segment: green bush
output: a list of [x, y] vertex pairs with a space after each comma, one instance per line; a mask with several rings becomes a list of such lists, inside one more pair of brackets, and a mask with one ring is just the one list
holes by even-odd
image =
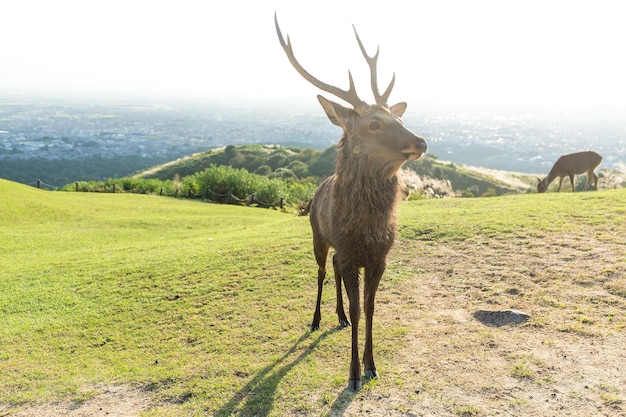
[[208, 188], [213, 192], [219, 194], [226, 194], [230, 192], [239, 198], [244, 198], [256, 192], [260, 187], [263, 177], [250, 173], [244, 169], [236, 169], [229, 166], [217, 166], [213, 165], [199, 173], [183, 178], [183, 188], [185, 191], [189, 189], [195, 193], [202, 193]]
[[254, 170], [254, 173], [258, 175], [267, 176], [271, 174], [272, 170], [270, 166], [266, 165], [262, 165], [260, 166]]
[[308, 165], [301, 161], [295, 161], [291, 163], [286, 167], [286, 168], [290, 170], [292, 172], [299, 178], [303, 178], [309, 176], [309, 172]]
[[[213, 165], [203, 171], [175, 181], [167, 180], [132, 178], [111, 179], [104, 181], [78, 182], [78, 191], [99, 192], [112, 192], [114, 188], [119, 192], [144, 193], [183, 196], [193, 195], [202, 197], [206, 195], [207, 188], [216, 194], [226, 194], [230, 193], [237, 198], [249, 201], [252, 195], [258, 200], [271, 205], [278, 205], [282, 197], [287, 205], [294, 205], [301, 201], [308, 201], [314, 194], [316, 187], [314, 179], [296, 180], [295, 176], [289, 170], [283, 169], [284, 177], [269, 178], [264, 176], [251, 173], [242, 168], [238, 169], [227, 166], [219, 166]], [[62, 191], [75, 191], [77, 186], [73, 183], [63, 186]]]
[[310, 200], [313, 196], [318, 186], [313, 182], [297, 182], [299, 183], [294, 183], [289, 186], [289, 194], [287, 194], [291, 197], [289, 200], [290, 203], [301, 202], [305, 202]]
[[291, 200], [288, 195], [288, 188], [285, 183], [285, 182], [278, 179], [272, 179], [261, 177], [264, 180], [254, 194], [256, 199], [266, 204], [270, 204], [271, 205], [279, 203], [281, 198], [283, 198], [287, 201]]
[[275, 179], [273, 178], [289, 181], [294, 181], [298, 178], [297, 177], [290, 169], [286, 168], [278, 168], [268, 176], [270, 178]]

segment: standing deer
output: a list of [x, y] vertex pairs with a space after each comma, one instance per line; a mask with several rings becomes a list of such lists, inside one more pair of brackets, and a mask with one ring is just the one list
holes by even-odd
[[314, 255], [318, 266], [318, 290], [316, 307], [311, 327], [311, 331], [318, 330], [321, 318], [320, 306], [328, 252], [332, 246], [335, 250], [332, 262], [334, 271], [337, 302], [336, 311], [341, 327], [350, 325], [344, 310], [342, 296], [342, 279], [349, 301], [349, 313], [352, 326], [351, 358], [349, 382], [349, 389], [356, 392], [361, 386], [361, 369], [359, 359], [358, 329], [361, 310], [360, 301], [360, 269], [364, 268], [364, 308], [366, 327], [363, 361], [366, 378], [378, 377], [373, 357], [372, 324], [376, 291], [386, 266], [386, 257], [394, 241], [396, 230], [396, 207], [403, 187], [397, 172], [407, 160], [417, 160], [427, 149], [426, 141], [404, 127], [401, 118], [407, 106], [404, 102], [389, 107], [387, 102], [395, 81], [395, 73], [386, 91], [381, 96], [377, 84], [377, 66], [378, 52], [372, 57], [368, 56], [355, 29], [355, 35], [360, 48], [370, 68], [371, 86], [376, 104], [370, 105], [360, 99], [357, 95], [352, 76], [349, 72], [349, 90], [343, 90], [320, 81], [307, 72], [295, 58], [289, 37], [284, 40], [275, 15], [275, 23], [279, 41], [289, 60], [298, 73], [316, 87], [349, 103], [353, 108], [345, 107], [317, 95], [318, 100], [331, 122], [343, 129], [343, 135], [338, 144], [338, 153], [335, 173], [321, 184], [313, 197], [310, 207], [310, 221], [312, 226]]
[[552, 181], [558, 177], [559, 181], [558, 191], [560, 191], [565, 176], [569, 176], [573, 193], [575, 191], [574, 180], [574, 176], [585, 173], [587, 174], [587, 180], [584, 189], [586, 191], [593, 177], [594, 187], [597, 191], [597, 184], [598, 178], [594, 172], [595, 168], [602, 162], [602, 156], [592, 151], [584, 151], [575, 153], [563, 155], [558, 159], [547, 176], [543, 179], [537, 178], [539, 182], [537, 188], [539, 193], [545, 192]]

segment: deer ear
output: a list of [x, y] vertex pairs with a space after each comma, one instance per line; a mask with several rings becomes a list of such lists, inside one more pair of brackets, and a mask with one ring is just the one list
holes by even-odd
[[396, 116], [398, 117], [402, 117], [407, 108], [407, 103], [405, 102], [400, 102], [390, 107], [390, 112]]
[[353, 110], [342, 106], [342, 105], [333, 102], [326, 99], [319, 94], [317, 97], [319, 101], [331, 122], [336, 125], [345, 129], [347, 128], [349, 121], [354, 112]]

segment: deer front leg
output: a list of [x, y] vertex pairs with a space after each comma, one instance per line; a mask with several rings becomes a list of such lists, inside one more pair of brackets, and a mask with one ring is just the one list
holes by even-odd
[[318, 287], [316, 307], [311, 327], [311, 331], [319, 330], [319, 327], [321, 319], [321, 301], [323, 288], [326, 272], [325, 265], [329, 249], [329, 245], [314, 240], [314, 250], [316, 261], [318, 265]]
[[569, 177], [571, 185], [572, 191], [573, 192], [575, 192], [574, 177], [574, 175], [572, 174], [570, 174]]
[[342, 276], [339, 268], [337, 263], [336, 256], [333, 256], [333, 265], [335, 278], [336, 296], [336, 311], [340, 327], [346, 327], [351, 325], [347, 318], [345, 312], [343, 304], [342, 291]]
[[363, 360], [365, 375], [366, 378], [378, 378], [373, 356], [373, 320], [375, 301], [375, 296], [381, 278], [385, 269], [385, 263], [383, 262], [369, 269], [366, 269], [364, 283], [364, 309], [366, 322], [365, 345]]

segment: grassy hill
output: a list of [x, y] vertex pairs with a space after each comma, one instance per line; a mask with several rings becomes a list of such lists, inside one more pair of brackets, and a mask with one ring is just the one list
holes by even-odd
[[[244, 168], [251, 172], [258, 172], [270, 176], [277, 172], [294, 172], [297, 178], [309, 177], [324, 178], [334, 173], [336, 154], [336, 146], [331, 146], [323, 152], [293, 147], [250, 145], [242, 145], [215, 149], [156, 166], [133, 175], [137, 178], [153, 178], [164, 180], [191, 175], [207, 168], [212, 165], [227, 165], [237, 168]], [[473, 196], [480, 196], [489, 191], [494, 194], [501, 195], [511, 193], [526, 193], [536, 187], [536, 177], [532, 175], [471, 167], [438, 160], [435, 155], [427, 154], [421, 160], [408, 163], [405, 167], [420, 175], [449, 182], [452, 188], [460, 193], [465, 191]]]
[[[107, 412], [130, 415], [304, 416], [409, 415], [466, 416], [499, 415], [622, 415], [626, 409], [624, 365], [626, 358], [626, 243], [626, 189], [581, 193], [512, 195], [488, 199], [437, 199], [406, 202], [401, 205], [400, 233], [378, 293], [374, 329], [374, 348], [381, 379], [368, 382], [359, 393], [347, 392], [350, 331], [336, 329], [333, 284], [325, 285], [320, 332], [308, 332], [317, 287], [308, 218], [274, 211], [162, 198], [152, 195], [46, 192], [0, 179], [0, 415], [96, 415]], [[473, 317], [477, 310], [523, 309], [531, 319], [517, 326], [489, 327]]]

